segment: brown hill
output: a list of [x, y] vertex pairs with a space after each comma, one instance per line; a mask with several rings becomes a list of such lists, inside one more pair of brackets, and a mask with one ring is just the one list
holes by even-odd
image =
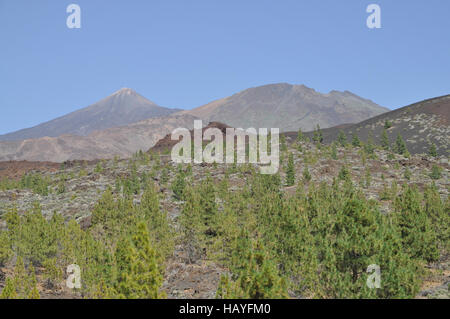
[[196, 118], [190, 115], [173, 115], [165, 117], [152, 118], [128, 125], [93, 132], [87, 136], [64, 135], [57, 137], [45, 137], [37, 139], [30, 139], [22, 141], [14, 141], [0, 142], [0, 161], [18, 161], [22, 160], [33, 161], [40, 161], [63, 162], [70, 160], [92, 160], [102, 158], [111, 158], [115, 156], [124, 157], [128, 157], [139, 150], [146, 150], [150, 148], [159, 140], [176, 128], [180, 127], [193, 128], [194, 121]]
[[[342, 125], [323, 130], [324, 142], [329, 143], [333, 142], [337, 137], [341, 130], [346, 134], [349, 141], [355, 133], [362, 141], [367, 141], [370, 132], [372, 132], [375, 142], [379, 144], [387, 122], [389, 128], [386, 130], [391, 144], [395, 142], [397, 135], [400, 134], [406, 142], [409, 152], [414, 154], [427, 153], [431, 144], [434, 143], [437, 147], [438, 154], [448, 156], [450, 149], [450, 95], [447, 95], [426, 100], [380, 115], [357, 124]], [[297, 132], [291, 132], [286, 135], [293, 137], [297, 135]], [[314, 133], [310, 132], [306, 134], [311, 137]]]
[[194, 109], [181, 112], [185, 114], [190, 114], [208, 121], [219, 121], [237, 128], [259, 127], [272, 128], [278, 128], [282, 131], [298, 130], [300, 128], [304, 131], [312, 130], [318, 124], [323, 128], [335, 126], [344, 123], [356, 123], [388, 111], [387, 109], [347, 91], [343, 92], [333, 91], [327, 94], [320, 93], [303, 85], [293, 85], [282, 83], [262, 86], [248, 89], [228, 97], [220, 99]]

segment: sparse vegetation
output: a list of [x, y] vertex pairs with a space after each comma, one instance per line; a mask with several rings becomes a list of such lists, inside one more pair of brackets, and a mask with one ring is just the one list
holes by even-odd
[[[101, 162], [102, 172], [100, 177], [109, 180], [106, 189], [94, 188], [97, 198], [89, 213], [89, 223], [85, 224], [58, 213], [43, 212], [42, 203], [35, 202], [27, 211], [11, 205], [0, 218], [7, 225], [0, 230], [0, 267], [12, 268], [0, 293], [2, 298], [40, 298], [38, 281], [48, 289], [57, 291], [62, 288], [67, 264], [78, 264], [82, 270], [82, 287], [72, 292], [78, 296], [89, 298], [161, 298], [177, 296], [167, 286], [178, 261], [186, 269], [213, 267], [214, 278], [208, 281], [209, 296], [220, 298], [411, 298], [419, 294], [429, 263], [437, 263], [449, 250], [449, 200], [442, 197], [442, 167], [434, 162], [431, 171], [424, 171], [440, 185], [425, 185], [422, 191], [411, 182], [424, 174], [413, 162], [387, 161], [380, 167], [378, 158], [391, 154], [375, 147], [370, 138], [361, 148], [344, 147], [339, 141], [329, 146], [300, 142], [304, 147], [302, 155], [294, 151], [298, 144], [288, 145], [282, 175], [260, 175], [255, 167], [245, 164], [200, 166], [165, 164], [157, 160], [158, 155], [153, 154], [151, 159], [138, 152], [130, 161]], [[54, 175], [31, 173], [18, 180], [2, 180], [2, 190], [33, 190], [32, 196], [39, 201], [46, 186], [47, 197], [81, 201], [84, 195], [75, 186], [100, 176], [79, 174], [81, 170], [95, 173], [97, 164], [87, 164], [72, 170], [68, 167]], [[382, 273], [382, 289], [368, 289], [366, 283], [370, 263], [380, 265]], [[36, 277], [36, 269], [41, 269], [40, 275]]]

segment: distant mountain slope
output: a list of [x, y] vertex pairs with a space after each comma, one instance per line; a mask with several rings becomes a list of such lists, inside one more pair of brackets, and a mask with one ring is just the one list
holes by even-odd
[[[323, 130], [324, 142], [329, 144], [336, 139], [341, 129], [346, 134], [350, 142], [353, 132], [358, 135], [361, 140], [367, 141], [369, 132], [372, 132], [375, 142], [379, 144], [387, 120], [392, 125], [387, 131], [389, 139], [391, 144], [395, 142], [397, 135], [401, 134], [407, 145], [409, 152], [415, 154], [428, 153], [429, 148], [432, 143], [436, 144], [437, 148], [438, 154], [448, 156], [450, 151], [450, 95], [445, 96], [439, 97], [426, 100], [380, 115], [357, 124], [343, 126], [330, 128]], [[297, 134], [293, 132], [288, 134], [293, 136]], [[312, 136], [312, 132], [307, 134]]]
[[131, 89], [124, 88], [116, 92], [110, 96], [92, 105], [55, 119], [41, 124], [31, 128], [27, 128], [0, 136], [0, 141], [14, 141], [34, 138], [47, 137], [54, 137], [66, 134], [85, 136], [94, 131], [124, 125], [154, 117], [166, 116], [179, 110], [161, 107], [143, 97]]
[[305, 131], [312, 130], [318, 124], [324, 128], [346, 123], [356, 123], [389, 110], [347, 91], [343, 92], [333, 91], [325, 95], [302, 85], [292, 85], [283, 83], [262, 86], [248, 89], [229, 97], [217, 100], [203, 106], [182, 113], [190, 114], [209, 121], [218, 121], [234, 127], [239, 127], [243, 128], [254, 127], [280, 128], [283, 132], [301, 129]]
[[128, 157], [137, 151], [141, 150], [145, 151], [152, 147], [156, 142], [171, 132], [176, 128], [180, 127], [192, 129], [196, 118], [190, 115], [171, 115], [166, 117], [153, 118], [123, 126], [93, 132], [87, 136], [65, 135], [57, 137], [44, 137], [36, 139], [29, 139], [21, 141], [8, 141], [0, 142], [0, 161], [20, 160], [35, 161], [63, 162], [69, 160], [90, 160], [106, 158], [112, 158], [115, 156], [123, 157]]

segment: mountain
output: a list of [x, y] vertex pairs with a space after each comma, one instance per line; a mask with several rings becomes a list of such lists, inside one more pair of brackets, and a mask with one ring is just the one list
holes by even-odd
[[134, 153], [140, 150], [147, 150], [167, 134], [171, 133], [174, 129], [180, 127], [192, 129], [196, 118], [190, 115], [174, 115], [163, 117], [151, 118], [127, 125], [92, 132], [88, 136], [62, 135], [58, 137], [45, 137], [20, 141], [6, 141], [0, 142], [0, 161], [21, 161], [19, 160], [37, 161], [64, 162], [70, 160], [90, 160], [106, 158], [111, 158], [115, 156], [123, 157], [129, 157]]
[[330, 127], [345, 123], [356, 123], [388, 111], [387, 109], [347, 91], [343, 92], [333, 91], [327, 94], [320, 93], [303, 85], [292, 85], [284, 83], [267, 85], [248, 89], [226, 98], [220, 99], [194, 109], [181, 112], [186, 114], [190, 114], [208, 121], [218, 121], [234, 127], [248, 128], [253, 127], [280, 128], [280, 131], [291, 131], [301, 129], [305, 131], [314, 129], [318, 124], [323, 128]]
[[[330, 143], [334, 141], [338, 135], [339, 131], [343, 131], [350, 142], [353, 134], [355, 134], [363, 141], [367, 141], [370, 131], [376, 144], [380, 144], [381, 137], [387, 121], [389, 129], [386, 129], [391, 146], [395, 141], [399, 133], [402, 136], [410, 153], [415, 154], [428, 153], [431, 143], [435, 144], [439, 155], [449, 156], [450, 147], [450, 95], [447, 95], [418, 102], [372, 118], [357, 124], [339, 126], [322, 130], [325, 143]], [[297, 132], [293, 132], [286, 135], [296, 136]], [[313, 132], [305, 134], [311, 137]]]
[[14, 141], [46, 137], [55, 137], [66, 134], [85, 136], [96, 130], [101, 130], [109, 128], [128, 124], [154, 117], [166, 116], [179, 110], [161, 107], [153, 102], [148, 100], [131, 89], [123, 88], [106, 98], [92, 105], [39, 125], [3, 135], [0, 135], [0, 141]]

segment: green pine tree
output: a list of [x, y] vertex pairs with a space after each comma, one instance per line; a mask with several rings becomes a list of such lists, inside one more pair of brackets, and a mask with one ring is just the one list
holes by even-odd
[[398, 133], [397, 138], [395, 144], [395, 150], [398, 154], [403, 155], [407, 155], [408, 153], [408, 151], [405, 143], [401, 135], [399, 134]]
[[361, 146], [361, 142], [357, 134], [355, 132], [352, 136], [352, 146], [355, 147], [359, 147]]
[[382, 134], [381, 139], [381, 145], [384, 150], [388, 151], [390, 148], [390, 144], [387, 132], [387, 130], [385, 129]]
[[323, 143], [323, 134], [320, 128], [320, 126], [318, 123], [314, 132], [313, 139], [313, 140], [316, 144], [320, 144]]
[[436, 146], [433, 142], [430, 146], [429, 151], [429, 155], [432, 157], [437, 157], [438, 155]]
[[347, 144], [347, 137], [345, 133], [341, 130], [340, 129], [338, 135], [337, 139], [338, 143], [343, 147], [345, 147]]
[[295, 168], [293, 154], [291, 153], [289, 153], [288, 162], [286, 170], [286, 186], [293, 186], [295, 183]]
[[115, 295], [120, 298], [133, 299], [157, 299], [164, 298], [165, 294], [159, 290], [163, 282], [162, 268], [160, 264], [162, 260], [151, 245], [148, 229], [144, 221], [137, 224], [136, 229], [130, 239], [124, 240], [121, 246], [119, 246], [116, 252], [116, 262], [118, 266], [118, 278], [113, 290]]
[[436, 234], [432, 226], [430, 218], [427, 214], [422, 205], [422, 198], [416, 187], [405, 186], [402, 194], [395, 199], [396, 218], [396, 222], [399, 228], [403, 242], [403, 245], [411, 256], [415, 258], [419, 258], [429, 262], [437, 260], [439, 257]]
[[184, 194], [186, 186], [186, 177], [184, 171], [183, 171], [181, 166], [179, 166], [177, 175], [176, 175], [175, 179], [172, 184], [172, 189], [174, 196], [175, 199], [179, 200], [183, 200], [184, 198]]
[[337, 160], [338, 159], [337, 152], [337, 148], [335, 143], [332, 143], [331, 148], [331, 157], [333, 160]]
[[299, 128], [297, 138], [297, 142], [299, 142], [299, 143], [304, 141], [304, 136], [302, 131], [301, 128]]
[[11, 278], [7, 278], [6, 281], [6, 283], [0, 295], [0, 299], [17, 299], [18, 297], [16, 290], [15, 283], [15, 281]]
[[304, 170], [303, 171], [303, 179], [305, 182], [309, 182], [312, 178], [312, 177], [309, 171], [308, 166], [305, 166]]
[[250, 243], [250, 247], [247, 245], [236, 246], [236, 253], [240, 257], [234, 259], [237, 264], [234, 265], [237, 279], [233, 282], [227, 277], [222, 277], [216, 294], [216, 298], [225, 299], [284, 299], [288, 298], [287, 288], [285, 280], [280, 276], [275, 263], [270, 259], [268, 254], [263, 247], [261, 243], [257, 242], [256, 244]]
[[200, 256], [201, 247], [202, 247], [200, 234], [204, 231], [204, 223], [202, 223], [202, 210], [199, 197], [195, 189], [187, 188], [185, 192], [185, 201], [180, 218], [180, 223], [182, 231], [182, 239], [188, 253], [188, 261], [193, 264]]

